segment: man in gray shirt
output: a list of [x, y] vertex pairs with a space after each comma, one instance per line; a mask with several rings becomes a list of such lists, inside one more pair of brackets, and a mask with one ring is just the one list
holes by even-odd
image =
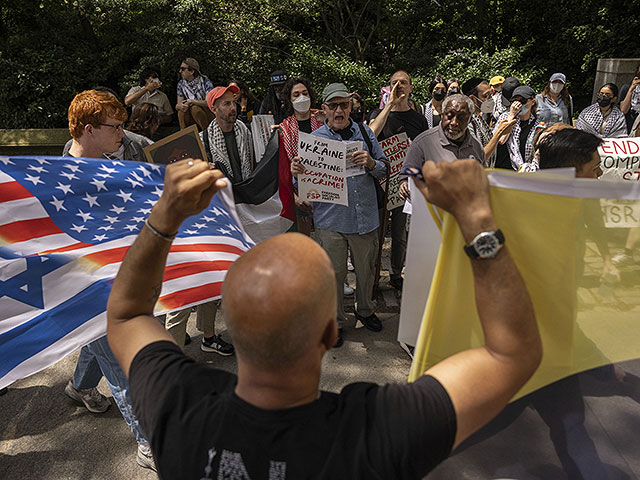
[[[461, 94], [456, 94], [446, 98], [443, 103], [442, 118], [440, 126], [428, 130], [416, 137], [408, 150], [404, 163], [404, 167], [421, 169], [425, 161], [431, 160], [437, 163], [444, 161], [451, 162], [458, 159], [473, 158], [484, 165], [485, 154], [481, 145], [475, 137], [467, 130], [472, 114], [475, 109], [473, 102], [467, 97]], [[400, 192], [408, 192], [401, 185]], [[408, 177], [404, 176], [402, 182], [406, 182]]]

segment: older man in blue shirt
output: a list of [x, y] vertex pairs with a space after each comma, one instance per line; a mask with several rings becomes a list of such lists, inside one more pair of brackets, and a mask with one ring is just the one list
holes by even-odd
[[[311, 134], [324, 138], [341, 141], [361, 141], [363, 146], [362, 150], [356, 151], [352, 157], [353, 162], [364, 167], [365, 174], [348, 177], [347, 182], [349, 204], [346, 206], [328, 203], [312, 202], [315, 228], [315, 240], [325, 249], [331, 260], [335, 271], [338, 290], [338, 309], [337, 313], [339, 332], [336, 348], [342, 345], [342, 332], [345, 321], [343, 302], [343, 286], [347, 272], [347, 252], [350, 247], [357, 283], [355, 316], [368, 329], [376, 332], [382, 329], [382, 323], [375, 314], [372, 296], [378, 247], [378, 237], [379, 219], [375, 185], [375, 181], [386, 176], [385, 156], [373, 132], [367, 126], [354, 123], [350, 118], [352, 103], [346, 86], [341, 83], [332, 83], [325, 88], [322, 95], [323, 107], [326, 118], [324, 125]], [[294, 176], [305, 172], [299, 157], [294, 157], [291, 169]]]

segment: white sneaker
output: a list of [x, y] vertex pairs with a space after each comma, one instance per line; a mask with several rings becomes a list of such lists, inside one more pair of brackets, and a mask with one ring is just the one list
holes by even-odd
[[343, 290], [344, 296], [350, 296], [354, 294], [354, 289], [347, 284], [345, 283], [343, 287]]
[[633, 256], [626, 253], [622, 253], [615, 256], [611, 259], [613, 264], [617, 266], [626, 266], [631, 265], [635, 263], [634, 260]]
[[154, 459], [149, 445], [147, 444], [140, 443], [137, 450], [136, 461], [141, 467], [150, 469], [154, 471], [157, 471]]
[[65, 394], [74, 400], [83, 404], [91, 413], [104, 413], [111, 405], [109, 399], [98, 392], [97, 388], [82, 389], [76, 389], [73, 385], [73, 381], [70, 379], [64, 390]]

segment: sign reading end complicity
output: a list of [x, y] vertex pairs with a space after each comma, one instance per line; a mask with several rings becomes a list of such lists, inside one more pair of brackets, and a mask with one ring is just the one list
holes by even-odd
[[326, 139], [301, 132], [299, 132], [298, 153], [306, 173], [298, 175], [298, 182], [299, 198], [308, 201], [340, 204], [341, 205], [348, 205], [348, 192], [346, 180], [346, 168], [347, 146], [344, 142]]

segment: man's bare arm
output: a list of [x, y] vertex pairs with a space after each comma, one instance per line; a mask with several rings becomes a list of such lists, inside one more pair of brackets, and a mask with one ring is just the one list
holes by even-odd
[[172, 338], [160, 323], [153, 318], [153, 309], [161, 291], [166, 261], [171, 243], [152, 231], [152, 228], [164, 235], [174, 235], [183, 221], [191, 215], [198, 213], [208, 206], [213, 194], [224, 185], [221, 172], [210, 170], [208, 164], [200, 160], [184, 160], [167, 166], [163, 192], [147, 220], [151, 227], [145, 225], [124, 258], [114, 282], [107, 306], [107, 333], [110, 346], [124, 373], [128, 376], [131, 363], [136, 354], [148, 344], [161, 340], [172, 341]]
[[[450, 396], [457, 416], [457, 430], [454, 448], [470, 435], [497, 415], [513, 396], [533, 374], [541, 361], [542, 347], [532, 304], [524, 283], [507, 249], [503, 247], [495, 258], [486, 260], [472, 260], [476, 305], [485, 338], [485, 346], [457, 354], [435, 365], [426, 372], [439, 380]], [[452, 213], [456, 219], [467, 244], [480, 232], [496, 230], [497, 226], [491, 211], [486, 174], [476, 160], [463, 160], [450, 163], [444, 162], [437, 164], [426, 162], [423, 168], [424, 182], [417, 180], [416, 184], [428, 201]]]
[[402, 94], [399, 98], [396, 94], [398, 82], [392, 87], [389, 98], [385, 107], [381, 110], [379, 114], [369, 122], [369, 126], [374, 133], [376, 137], [381, 133], [385, 126], [392, 108], [405, 98], [406, 94]]

